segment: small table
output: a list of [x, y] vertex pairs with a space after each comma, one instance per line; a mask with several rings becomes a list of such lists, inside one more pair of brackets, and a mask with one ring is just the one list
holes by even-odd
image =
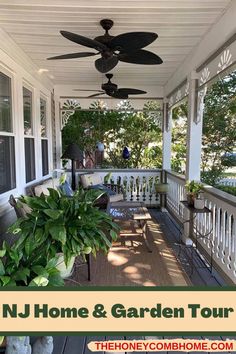
[[[189, 206], [188, 202], [186, 201], [180, 201], [181, 204], [189, 211], [190, 215], [189, 219], [185, 220], [184, 219], [184, 223], [189, 223], [189, 237], [194, 243], [195, 241], [195, 245], [196, 251], [198, 248], [198, 240], [204, 238], [210, 241], [210, 237], [212, 233], [212, 229], [208, 232], [206, 234], [202, 234], [196, 227], [195, 232], [196, 230], [196, 236], [194, 233], [194, 219], [196, 218], [197, 214], [208, 214], [212, 215], [212, 213], [210, 209], [206, 207], [202, 209], [197, 209], [192, 206]], [[210, 270], [212, 273], [212, 267], [213, 263], [212, 256], [212, 248], [211, 246], [210, 265]]]
[[134, 202], [121, 201], [117, 202], [109, 203], [107, 209], [108, 213], [112, 218], [113, 220], [134, 221], [132, 222], [138, 221], [139, 225], [142, 230], [142, 235], [144, 239], [144, 241], [148, 250], [148, 252], [152, 252], [152, 250], [147, 239], [147, 221], [152, 219], [147, 209], [144, 205], [144, 203], [138, 202]]

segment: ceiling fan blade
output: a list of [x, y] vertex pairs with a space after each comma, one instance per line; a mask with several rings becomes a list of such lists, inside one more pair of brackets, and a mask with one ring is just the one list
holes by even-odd
[[114, 50], [119, 50], [127, 52], [133, 52], [145, 47], [154, 41], [158, 36], [156, 33], [150, 32], [131, 32], [127, 33], [121, 34], [113, 38], [109, 44], [109, 47], [113, 49]]
[[98, 54], [100, 53], [84, 52], [80, 52], [78, 53], [73, 53], [61, 55], [48, 58], [47, 59], [47, 60], [64, 59], [68, 59], [79, 58], [93, 56]]
[[103, 93], [105, 91], [100, 90], [96, 90], [84, 89], [75, 89], [72, 91], [80, 91], [84, 92], [82, 91], [87, 92], [99, 92]]
[[82, 45], [86, 47], [98, 49], [96, 50], [100, 51], [107, 50], [107, 46], [97, 41], [71, 32], [65, 31], [60, 31], [61, 34], [67, 39], [78, 44]]
[[119, 92], [119, 90], [118, 90], [113, 93], [109, 95], [114, 98], [124, 99], [128, 99], [128, 94], [123, 93]]
[[131, 53], [122, 53], [118, 55], [119, 60], [124, 62], [138, 64], [153, 65], [158, 64], [162, 64], [163, 62], [161, 58], [157, 55], [149, 51], [143, 50], [138, 50], [138, 51]]
[[117, 90], [119, 94], [120, 93], [126, 95], [131, 95], [146, 94], [147, 92], [142, 90], [129, 88], [121, 88]]
[[113, 56], [107, 59], [104, 58], [100, 58], [95, 61], [95, 66], [98, 71], [102, 73], [106, 73], [113, 69], [118, 63], [119, 60], [118, 60], [117, 56], [113, 55]]
[[88, 98], [96, 97], [106, 94], [105, 92], [99, 93], [101, 92], [88, 96]]

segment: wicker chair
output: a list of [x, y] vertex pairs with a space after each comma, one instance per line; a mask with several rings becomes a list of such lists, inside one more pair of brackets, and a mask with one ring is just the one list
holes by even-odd
[[111, 195], [108, 193], [106, 193], [100, 197], [96, 203], [96, 205], [103, 209], [106, 209], [108, 202], [114, 202], [123, 201], [124, 199], [124, 191], [121, 185], [110, 183], [104, 183], [102, 178], [99, 173], [94, 173], [90, 174], [86, 174], [80, 175], [80, 183], [83, 189], [91, 189], [89, 188], [95, 189], [102, 189], [102, 187], [105, 187], [115, 193]]

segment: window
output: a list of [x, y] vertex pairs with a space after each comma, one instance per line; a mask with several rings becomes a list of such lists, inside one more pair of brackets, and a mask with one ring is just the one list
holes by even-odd
[[48, 147], [47, 130], [47, 103], [45, 99], [41, 98], [40, 99], [40, 116], [41, 136], [41, 141], [42, 161], [42, 174], [43, 176], [48, 175], [49, 171], [48, 151]]
[[48, 162], [48, 140], [46, 139], [42, 139], [41, 143], [42, 155], [42, 174], [43, 176], [48, 175], [49, 171]]
[[24, 127], [24, 131], [25, 139], [24, 137], [25, 155], [25, 167], [26, 183], [32, 181], [36, 178], [35, 169], [35, 145], [33, 133], [33, 129], [32, 100], [32, 92], [25, 87], [23, 87], [23, 109]]
[[34, 139], [32, 138], [26, 138], [24, 139], [25, 151], [25, 167], [26, 179], [26, 183], [27, 183], [35, 179], [36, 178], [35, 171], [35, 154]]
[[11, 106], [12, 108], [11, 91], [11, 79], [2, 73], [0, 71], [0, 131], [3, 132], [12, 132], [12, 111]]
[[11, 85], [11, 79], [0, 71], [0, 194], [8, 191], [16, 187], [15, 168], [15, 144], [13, 131], [12, 116], [12, 108]]
[[32, 124], [32, 92], [26, 88], [24, 86], [23, 88], [23, 100], [24, 118], [24, 135], [31, 136], [33, 135]]

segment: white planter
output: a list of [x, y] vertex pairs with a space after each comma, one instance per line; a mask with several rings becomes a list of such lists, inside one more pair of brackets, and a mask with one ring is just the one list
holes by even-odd
[[197, 209], [204, 209], [205, 205], [205, 200], [203, 199], [194, 199], [194, 208]]
[[58, 256], [59, 256], [56, 267], [60, 272], [61, 277], [64, 279], [65, 279], [71, 276], [73, 271], [74, 261], [75, 263], [75, 257], [72, 257], [67, 267], [64, 261], [64, 257], [63, 253], [59, 253]]

